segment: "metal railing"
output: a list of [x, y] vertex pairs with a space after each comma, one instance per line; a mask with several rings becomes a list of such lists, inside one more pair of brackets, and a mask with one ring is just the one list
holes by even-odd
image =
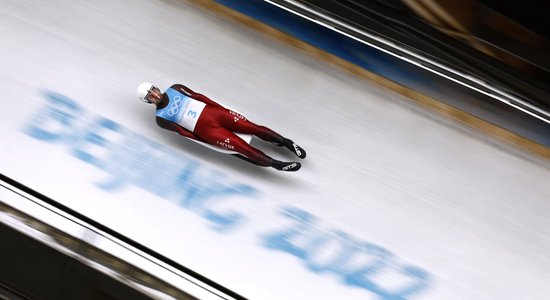
[[368, 32], [365, 30], [349, 24], [332, 16], [325, 12], [320, 11], [309, 6], [304, 2], [293, 0], [263, 0], [263, 1], [322, 26], [345, 36], [428, 71], [459, 84], [465, 87], [497, 100], [544, 122], [550, 125], [550, 112], [538, 107], [492, 83], [477, 76], [470, 74], [447, 65], [443, 64], [410, 49], [373, 32]]
[[125, 284], [155, 299], [245, 299], [245, 298], [218, 284], [209, 280], [177, 263], [124, 236], [117, 232], [79, 214], [47, 197], [0, 174], [0, 222], [61, 252], [73, 257], [95, 269], [119, 280]]

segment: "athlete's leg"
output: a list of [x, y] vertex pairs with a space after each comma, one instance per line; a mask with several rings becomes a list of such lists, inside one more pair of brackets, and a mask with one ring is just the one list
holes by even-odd
[[216, 112], [219, 123], [228, 130], [235, 132], [254, 135], [266, 141], [275, 143], [280, 146], [283, 146], [291, 151], [301, 158], [306, 158], [306, 151], [300, 147], [291, 140], [286, 138], [272, 130], [264, 126], [258, 125], [250, 121], [242, 115], [230, 110], [218, 109], [220, 110]]
[[257, 165], [264, 166], [270, 166], [279, 170], [288, 171], [296, 171], [300, 169], [301, 165], [300, 163], [292, 162], [283, 162], [273, 159], [265, 154], [261, 151], [251, 146], [227, 128], [223, 127], [219, 120], [224, 118], [223, 117], [225, 110], [222, 110], [215, 107], [207, 106], [204, 109], [194, 129], [194, 133], [201, 139], [204, 141], [222, 148], [232, 150], [242, 154], [245, 159]]
[[285, 139], [281, 135], [270, 129], [264, 126], [258, 125], [250, 121], [244, 116], [236, 112], [229, 110], [223, 110], [219, 112], [219, 120], [221, 125], [231, 131], [241, 133], [254, 135], [262, 139], [270, 142], [279, 143]]
[[239, 154], [234, 155], [249, 162], [259, 166], [272, 167], [284, 171], [296, 171], [301, 168], [301, 164], [297, 162], [284, 162], [275, 160], [251, 146], [232, 132], [222, 127], [213, 128], [215, 127], [209, 129], [207, 133], [197, 134], [200, 137], [211, 144], [216, 145], [222, 148], [238, 152]]
[[232, 132], [220, 126], [195, 126], [195, 134], [208, 143], [216, 146], [225, 149], [237, 152], [245, 156], [254, 163], [260, 166], [271, 166], [273, 162], [273, 159], [265, 154], [261, 151], [251, 146]]

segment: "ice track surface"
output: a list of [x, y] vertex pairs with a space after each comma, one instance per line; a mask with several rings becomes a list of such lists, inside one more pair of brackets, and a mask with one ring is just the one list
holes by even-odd
[[[250, 299], [476, 299], [546, 299], [550, 293], [550, 165], [412, 104], [407, 100], [245, 28], [220, 19], [185, 2], [141, 0], [129, 1], [3, 1], [0, 10], [0, 76], [2, 88], [1, 148], [0, 172], [131, 238]], [[136, 100], [135, 87], [146, 79], [164, 88], [178, 81], [244, 113], [252, 121], [263, 124], [296, 141], [309, 152], [301, 170], [293, 174], [259, 168], [231, 156], [224, 156], [155, 126], [153, 108]], [[280, 160], [294, 157], [257, 139], [252, 143]]]

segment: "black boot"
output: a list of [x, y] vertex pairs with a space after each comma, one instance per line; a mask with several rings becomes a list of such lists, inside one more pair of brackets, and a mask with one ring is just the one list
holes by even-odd
[[271, 166], [276, 169], [282, 171], [287, 171], [292, 172], [297, 171], [301, 168], [301, 164], [298, 162], [284, 162], [276, 160], [273, 160], [273, 162]]
[[293, 142], [292, 140], [284, 138], [282, 142], [279, 143], [279, 146], [282, 146], [288, 149], [292, 152], [297, 156], [302, 159], [306, 158], [306, 154], [305, 150]]

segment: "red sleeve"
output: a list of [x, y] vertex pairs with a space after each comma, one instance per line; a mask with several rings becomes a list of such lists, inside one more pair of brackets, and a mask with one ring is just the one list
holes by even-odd
[[192, 98], [202, 102], [208, 105], [224, 108], [224, 107], [213, 100], [202, 94], [194, 92], [194, 91], [187, 87], [183, 85], [179, 84], [175, 84], [171, 87], [182, 93]]
[[195, 92], [189, 88], [181, 84], [175, 84], [170, 87], [186, 95], [191, 97]]

